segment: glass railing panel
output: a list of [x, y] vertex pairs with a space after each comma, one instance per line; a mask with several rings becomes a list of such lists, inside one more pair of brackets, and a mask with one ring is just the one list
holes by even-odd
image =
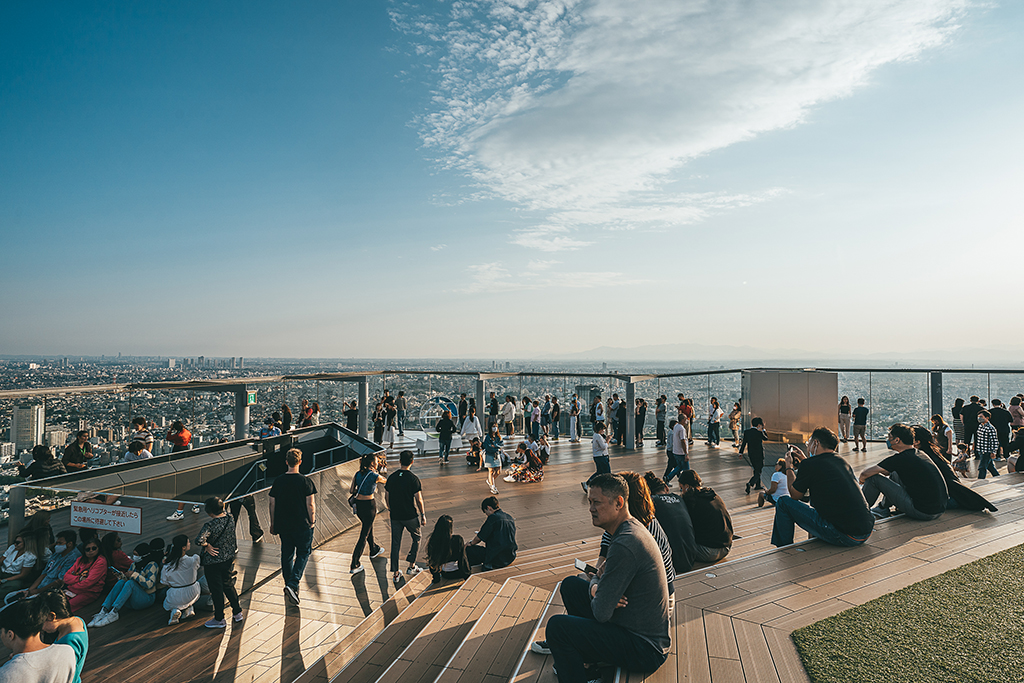
[[928, 426], [929, 422], [929, 392], [928, 373], [920, 372], [872, 372], [872, 380], [868, 438], [873, 439], [884, 439], [891, 425], [897, 423]]

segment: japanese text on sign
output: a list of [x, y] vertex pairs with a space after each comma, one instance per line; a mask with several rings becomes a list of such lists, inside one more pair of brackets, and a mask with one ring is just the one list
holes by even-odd
[[141, 534], [141, 508], [72, 501], [71, 506], [71, 516], [70, 523], [72, 527], [80, 527], [118, 531], [124, 533]]

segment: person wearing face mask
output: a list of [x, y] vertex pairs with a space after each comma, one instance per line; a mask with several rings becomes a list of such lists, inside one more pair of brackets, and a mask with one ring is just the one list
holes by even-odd
[[61, 588], [63, 584], [63, 577], [81, 555], [80, 550], [76, 547], [77, 533], [73, 530], [66, 530], [57, 534], [53, 552], [43, 571], [27, 589], [13, 595], [20, 597], [27, 597], [45, 592], [51, 589]]
[[100, 627], [108, 625], [119, 619], [119, 611], [126, 607], [138, 610], [154, 605], [156, 586], [160, 571], [163, 552], [162, 542], [158, 545], [142, 543], [135, 547], [131, 565], [127, 571], [118, 573], [118, 580], [104, 601], [101, 610], [87, 626], [92, 627]]
[[[835, 453], [839, 440], [835, 433], [826, 427], [819, 427], [812, 432], [806, 456], [797, 446], [790, 446], [785, 457], [785, 469], [790, 496], [777, 499], [771, 542], [778, 547], [793, 544], [795, 526], [799, 526], [814, 536], [830, 544], [849, 547], [863, 544], [872, 532], [875, 518], [870, 511], [850, 465]], [[802, 500], [810, 494], [811, 505]], [[799, 464], [799, 475], [793, 467]]]
[[897, 423], [890, 428], [886, 443], [888, 448], [896, 452], [877, 465], [864, 469], [859, 478], [864, 496], [869, 506], [875, 505], [879, 495], [883, 496], [881, 504], [871, 508], [871, 513], [880, 518], [889, 518], [892, 506], [910, 518], [925, 521], [936, 519], [946, 510], [948, 496], [947, 486], [941, 472], [927, 456], [917, 451], [914, 446], [914, 432], [909, 426]]

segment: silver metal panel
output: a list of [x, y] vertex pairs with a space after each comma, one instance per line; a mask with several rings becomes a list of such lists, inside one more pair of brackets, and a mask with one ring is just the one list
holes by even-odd
[[762, 417], [769, 432], [797, 432], [808, 434], [820, 425], [836, 430], [836, 408], [838, 401], [838, 374], [827, 372], [794, 370], [790, 371], [744, 371], [742, 379], [744, 426], [749, 427], [750, 417]]

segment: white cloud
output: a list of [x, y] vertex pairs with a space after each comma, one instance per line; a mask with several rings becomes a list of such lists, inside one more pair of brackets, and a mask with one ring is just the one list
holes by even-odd
[[544, 251], [577, 250], [594, 242], [593, 229], [659, 229], [698, 222], [713, 213], [776, 196], [778, 189], [747, 195], [676, 194], [669, 185], [688, 161], [764, 133], [801, 124], [814, 106], [852, 94], [879, 66], [913, 58], [947, 40], [970, 3], [966, 0], [786, 0], [751, 2], [743, 0], [589, 0], [458, 0], [444, 17], [394, 13], [396, 25], [415, 37], [434, 76], [434, 108], [420, 120], [422, 138], [446, 167], [466, 173], [483, 195], [501, 198], [538, 213], [534, 226], [512, 235], [513, 243]]
[[431, 245], [430, 250], [436, 252], [444, 249], [448, 246], [445, 244], [437, 244], [439, 245], [432, 246]]
[[553, 288], [583, 289], [624, 285], [648, 284], [649, 280], [630, 278], [619, 272], [575, 272], [551, 271], [552, 266], [561, 263], [557, 261], [530, 261], [526, 267], [525, 272], [517, 272], [514, 276], [505, 265], [499, 262], [493, 262], [468, 266], [470, 282], [462, 291], [476, 293], [485, 292], [489, 293], [536, 290], [549, 290]]

